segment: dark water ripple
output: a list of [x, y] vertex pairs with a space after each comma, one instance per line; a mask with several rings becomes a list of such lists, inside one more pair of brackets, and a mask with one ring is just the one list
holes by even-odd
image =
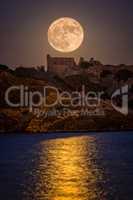
[[122, 133], [96, 133], [71, 137], [72, 135], [67, 136], [59, 133], [57, 138], [55, 133], [51, 136], [43, 135], [0, 135], [0, 199], [5, 200], [132, 200], [133, 198], [133, 133]]

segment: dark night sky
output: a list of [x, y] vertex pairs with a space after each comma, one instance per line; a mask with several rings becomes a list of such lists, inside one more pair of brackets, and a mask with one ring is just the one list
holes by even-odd
[[[0, 3], [0, 63], [9, 65], [10, 66], [16, 66], [23, 65], [28, 67], [45, 64], [46, 54], [48, 53], [54, 56], [73, 56], [76, 58], [83, 56], [87, 59], [94, 57], [104, 63], [109, 64], [121, 64], [119, 63], [133, 64], [133, 0], [60, 0], [22, 0], [24, 1], [16, 0], [1, 0]], [[47, 41], [47, 31], [51, 22], [61, 17], [71, 17], [78, 20], [81, 23], [85, 30], [85, 40], [81, 47], [75, 52], [68, 54], [59, 53], [50, 47]]]

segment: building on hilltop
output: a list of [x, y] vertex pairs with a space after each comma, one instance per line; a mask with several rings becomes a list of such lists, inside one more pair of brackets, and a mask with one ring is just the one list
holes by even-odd
[[47, 55], [47, 64], [48, 72], [54, 73], [60, 76], [66, 76], [70, 74], [71, 73], [73, 72], [71, 71], [75, 71], [77, 70], [77, 66], [75, 61], [74, 58], [64, 57], [52, 57], [49, 55]]
[[[116, 73], [120, 70], [126, 69], [132, 72], [133, 74], [133, 66], [127, 65], [122, 65], [124, 64], [118, 65], [104, 65], [99, 61], [95, 60], [94, 58], [90, 58], [89, 62], [88, 60], [87, 62], [82, 56], [80, 59], [78, 64], [77, 65], [74, 59], [75, 58], [67, 57], [53, 57], [49, 55], [47, 55], [47, 68], [48, 72], [55, 74], [61, 77], [64, 77], [74, 75], [79, 75], [83, 73], [84, 71], [84, 74], [87, 73], [91, 80], [93, 76], [94, 77], [98, 80], [102, 79], [101, 78], [101, 73], [105, 71], [110, 71], [113, 76], [114, 77]], [[83, 66], [81, 65], [84, 64]], [[84, 69], [83, 67], [84, 65]]]

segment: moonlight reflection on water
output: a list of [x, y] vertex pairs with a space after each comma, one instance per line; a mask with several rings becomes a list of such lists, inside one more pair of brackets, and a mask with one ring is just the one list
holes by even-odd
[[[39, 144], [40, 148], [39, 151], [39, 159], [37, 168], [35, 172], [34, 199], [63, 200], [81, 200], [96, 199], [100, 196], [100, 192], [97, 186], [98, 180], [102, 179], [102, 174], [97, 169], [95, 161], [97, 154], [97, 150], [95, 144], [95, 138], [87, 137], [83, 137], [75, 137], [64, 139], [59, 139], [44, 141]], [[28, 195], [26, 199], [29, 199]]]
[[89, 133], [85, 135], [76, 133], [72, 134], [68, 133], [57, 133], [33, 135], [1, 135], [0, 140], [0, 189], [1, 199], [26, 200], [105, 200], [120, 199], [127, 200], [132, 199], [133, 195], [132, 185], [133, 175], [132, 171], [133, 167], [133, 133]]

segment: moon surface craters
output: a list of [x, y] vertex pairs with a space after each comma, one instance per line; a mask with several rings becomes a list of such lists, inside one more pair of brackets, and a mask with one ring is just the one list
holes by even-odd
[[75, 20], [71, 18], [62, 18], [53, 22], [49, 28], [48, 33], [48, 40], [50, 45], [55, 49], [61, 52], [71, 52], [79, 48], [83, 41], [84, 35], [83, 29], [80, 24], [80, 23]]

